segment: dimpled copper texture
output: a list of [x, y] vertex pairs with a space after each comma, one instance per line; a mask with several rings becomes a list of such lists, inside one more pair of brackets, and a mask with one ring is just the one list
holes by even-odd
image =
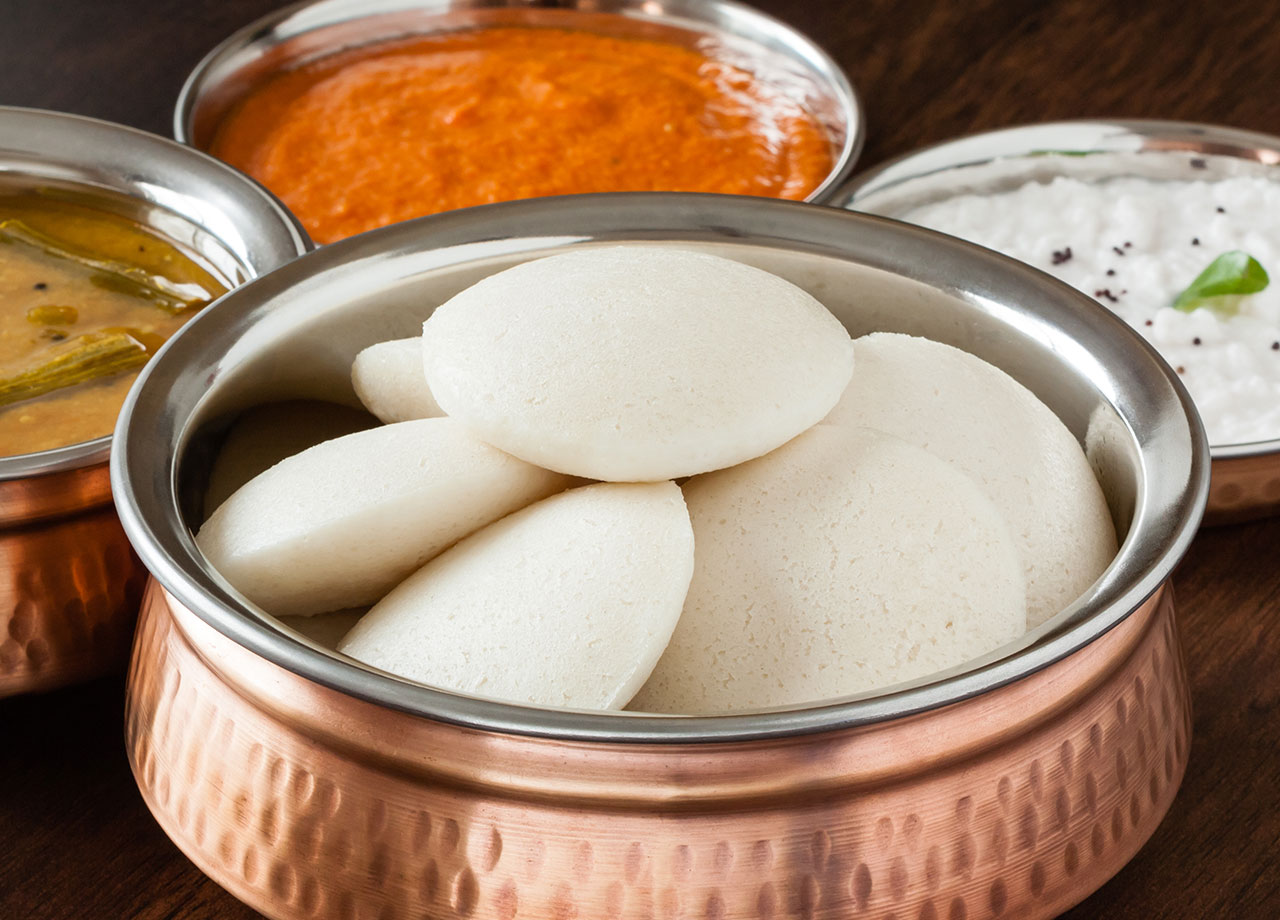
[[1182, 779], [1189, 743], [1189, 701], [1167, 585], [1115, 628], [1058, 663], [996, 690], [925, 713], [856, 728], [748, 742], [669, 745], [569, 741], [501, 734], [432, 721], [348, 697], [270, 664], [210, 628], [152, 582], [144, 602], [129, 682], [127, 748], [142, 794], [164, 830], [201, 869], [247, 904], [276, 920], [323, 917], [350, 920], [569, 918], [898, 918], [904, 920], [1052, 917], [1096, 890], [1134, 855], [1162, 819]]
[[111, 504], [106, 462], [92, 466], [47, 475], [0, 481], [0, 696], [52, 689], [124, 668], [146, 573], [130, 546]]
[[1250, 456], [1228, 457], [1215, 457], [1212, 462], [1212, 474], [1209, 498], [1204, 520], [1206, 525], [1229, 524], [1268, 517], [1280, 513], [1280, 464], [1274, 451]]

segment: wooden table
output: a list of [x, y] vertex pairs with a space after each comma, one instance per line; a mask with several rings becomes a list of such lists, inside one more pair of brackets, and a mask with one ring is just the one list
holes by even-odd
[[[855, 2], [762, 1], [758, 4], [817, 38], [849, 72], [867, 107], [868, 131], [863, 166], [955, 134], [1037, 120], [1083, 116], [1145, 116], [1214, 122], [1280, 132], [1280, 5], [1254, 0], [1193, 0], [1189, 3], [1003, 0], [862, 0]], [[1146, 848], [1119, 876], [1067, 916], [1073, 918], [1272, 919], [1280, 913], [1280, 582], [1280, 520], [1202, 532], [1175, 577], [1183, 640], [1194, 694], [1195, 724], [1189, 771], [1171, 811]], [[162, 834], [141, 802], [126, 764], [122, 739], [122, 681], [117, 678], [41, 697], [0, 701], [0, 918], [231, 920], [255, 915], [199, 873]], [[0, 7], [0, 102], [90, 114], [167, 135], [174, 98], [185, 75], [215, 42], [275, 5], [269, 0], [143, 0], [136, 2], [6, 0]]]

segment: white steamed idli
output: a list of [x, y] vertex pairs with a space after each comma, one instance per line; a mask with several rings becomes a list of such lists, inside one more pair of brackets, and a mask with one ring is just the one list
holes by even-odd
[[819, 421], [832, 408], [851, 376], [853, 347], [845, 329], [817, 300], [793, 284], [761, 270], [713, 255], [655, 246], [585, 248], [523, 264], [484, 279], [440, 306], [424, 325], [424, 367], [430, 390], [442, 408], [482, 439], [534, 464], [588, 478], [615, 481], [663, 481], [733, 465], [770, 451]]
[[695, 571], [680, 621], [652, 676], [629, 706], [632, 710], [690, 714], [718, 713], [804, 704], [875, 689], [958, 665], [1018, 637], [1024, 632], [1025, 594], [1020, 561], [1003, 519], [968, 477], [925, 451], [880, 432], [819, 425], [761, 459], [689, 480], [684, 489], [697, 545]]
[[292, 400], [253, 407], [242, 413], [229, 430], [212, 465], [205, 495], [204, 512], [206, 518], [237, 489], [257, 475], [284, 459], [322, 442], [372, 427], [377, 420], [364, 411], [341, 405], [315, 400]]
[[421, 336], [375, 344], [360, 351], [353, 361], [351, 372], [352, 383], [358, 399], [370, 412], [384, 422], [390, 423], [445, 415], [432, 396], [424, 375], [422, 341]]
[[1008, 521], [1026, 570], [1029, 629], [1041, 624], [1078, 598], [1110, 564], [1117, 551], [1116, 535], [1102, 491], [1080, 445], [1054, 413], [1022, 385], [996, 367], [971, 354], [928, 339], [879, 332], [854, 341], [858, 371], [826, 421], [833, 424], [870, 427], [893, 434], [948, 461], [973, 478]]
[[671, 482], [635, 484], [596, 484], [564, 492], [493, 523], [428, 563], [375, 606], [339, 644], [339, 652], [402, 677], [441, 688], [515, 702], [589, 709], [620, 709], [645, 681], [676, 626], [694, 566], [693, 534], [680, 489]]
[[283, 461], [248, 482], [219, 507], [200, 530], [195, 541], [212, 566], [241, 593], [273, 616], [307, 615], [372, 604], [430, 558], [468, 534], [510, 512], [568, 487], [571, 479], [534, 467], [477, 440], [449, 418], [399, 422], [327, 441]]

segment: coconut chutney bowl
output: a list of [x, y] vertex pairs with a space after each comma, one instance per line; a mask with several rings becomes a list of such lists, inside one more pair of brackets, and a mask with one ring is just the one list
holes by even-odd
[[[61, 447], [0, 457], [0, 696], [59, 687], [125, 666], [146, 573], [129, 546], [112, 506], [108, 470], [109, 436]], [[282, 205], [249, 179], [211, 158], [173, 142], [118, 125], [65, 114], [17, 108], [0, 108], [0, 191], [42, 201], [81, 203], [133, 221], [190, 254], [229, 288], [257, 276], [311, 248], [306, 236]]]
[[[127, 752], [145, 801], [167, 834], [210, 877], [267, 917], [810, 917], [1053, 917], [1089, 894], [1134, 856], [1162, 818], [1180, 784], [1189, 748], [1190, 709], [1168, 578], [1197, 530], [1208, 489], [1208, 452], [1200, 423], [1175, 375], [1135, 333], [1067, 286], [998, 254], [906, 224], [812, 205], [735, 197], [652, 193], [552, 198], [457, 211], [385, 228], [326, 247], [224, 297], [217, 310], [198, 316], [147, 369], [124, 410], [113, 447], [112, 482], [124, 528], [151, 573], [128, 679]], [[702, 718], [536, 708], [469, 697], [401, 680], [319, 646], [244, 600], [204, 560], [194, 540], [211, 459], [230, 424], [246, 407], [307, 397], [355, 405], [348, 365], [364, 345], [413, 334], [434, 306], [488, 274], [538, 256], [617, 242], [674, 244], [742, 260], [777, 273], [817, 295], [854, 334], [879, 329], [930, 335], [992, 361], [1036, 392], [1080, 440], [1098, 472], [1122, 545], [1112, 565], [1076, 603], [1020, 640], [958, 668], [876, 693], [785, 710]]]
[[[1128, 177], [1165, 182], [1211, 182], [1245, 177], [1280, 183], [1280, 137], [1214, 125], [1152, 120], [1091, 120], [1032, 124], [973, 135], [919, 149], [858, 174], [834, 197], [833, 205], [900, 219], [914, 210], [968, 194], [987, 195], [1010, 192], [1028, 183], [1049, 183], [1060, 177], [1092, 183]], [[1209, 408], [1205, 408], [1211, 437], [1212, 481], [1205, 522], [1213, 525], [1273, 516], [1280, 512], [1280, 429], [1259, 430], [1257, 434], [1223, 439], [1215, 437]], [[1105, 278], [1087, 286], [1110, 306], [1122, 289]], [[1259, 342], [1263, 366], [1270, 368], [1274, 339], [1280, 339], [1280, 324], [1273, 323], [1272, 332]], [[1233, 220], [1230, 214], [1204, 212], [1202, 226], [1211, 227], [1211, 220]], [[1178, 243], [1200, 246], [1197, 230], [1188, 228]], [[1223, 362], [1238, 367], [1248, 366], [1237, 355], [1223, 356]], [[1217, 253], [1206, 236], [1203, 263]], [[1228, 403], [1237, 414], [1252, 411], [1245, 403]], [[1205, 340], [1206, 346], [1215, 343], [1212, 329]], [[1218, 411], [1225, 401], [1219, 399], [1211, 411]], [[1169, 363], [1179, 365], [1180, 359], [1172, 356]]]
[[[580, 35], [622, 39], [611, 54], [621, 58], [629, 44], [658, 43], [704, 56], [701, 72], [710, 64], [736, 67], [742, 78], [768, 90], [773, 100], [757, 109], [767, 126], [757, 134], [758, 148], [775, 148], [788, 131], [777, 118], [783, 99], [802, 108], [826, 136], [830, 167], [804, 199], [825, 202], [851, 173], [864, 140], [864, 117], [860, 99], [841, 68], [813, 41], [781, 21], [733, 0], [681, 0], [659, 3], [644, 0], [570, 0], [532, 4], [516, 0], [315, 0], [284, 7], [237, 31], [208, 53], [188, 77], [174, 111], [174, 136], [181, 141], [229, 158], [247, 138], [261, 135], [286, 117], [276, 110], [257, 128], [235, 127], [236, 144], [224, 144], [223, 130], [276, 75], [308, 67], [337, 52], [346, 55], [412, 39], [442, 39], [488, 29], [562, 30]], [[408, 168], [425, 172], [438, 159], [467, 161], [452, 165], [446, 187], [492, 184], [511, 172], [522, 156], [534, 157], [535, 141], [561, 130], [552, 161], [534, 170], [539, 174], [553, 173], [556, 159], [585, 153], [573, 144], [579, 134], [593, 138], [596, 145], [613, 142], [580, 126], [571, 129], [550, 117], [534, 131], [538, 137], [502, 135], [501, 146], [487, 146], [486, 136], [477, 136]], [[605, 158], [594, 149], [553, 192], [506, 189], [465, 202], [471, 204], [540, 194], [688, 188], [662, 172], [583, 181]], [[290, 137], [243, 155], [248, 169], [272, 187], [273, 178], [256, 173], [305, 144], [300, 137]], [[359, 194], [366, 199], [389, 197], [405, 202], [421, 192], [395, 177], [384, 183], [366, 182]], [[420, 103], [422, 109], [396, 116], [395, 125], [407, 117], [433, 135], [464, 131], [472, 117], [429, 122], [422, 110], [436, 111]], [[750, 161], [750, 157], [726, 155], [723, 147], [696, 167], [700, 176]], [[640, 170], [659, 160], [672, 170], [682, 159], [680, 152], [661, 150], [630, 166]], [[505, 131], [535, 102], [526, 99], [509, 118], [483, 122], [489, 135]], [[275, 189], [307, 223], [301, 202], [315, 197], [303, 188]], [[584, 78], [565, 74], [543, 76], [529, 79], [555, 89], [582, 83]], [[619, 104], [608, 98], [564, 101], [569, 110], [610, 108]], [[279, 181], [294, 182], [314, 167], [303, 164], [279, 170]], [[337, 137], [307, 138], [307, 150], [325, 149], [332, 158]], [[316, 219], [349, 205], [344, 199], [313, 209]], [[561, 60], [587, 57], [597, 52], [571, 49], [552, 52]], [[483, 91], [488, 107], [502, 85], [519, 81], [505, 77]], [[372, 117], [353, 133], [367, 137], [378, 129]], [[413, 217], [444, 209], [423, 201]], [[653, 92], [679, 93], [674, 77]], [[727, 97], [705, 107], [710, 113], [731, 105]], [[360, 157], [367, 162], [381, 155], [372, 144]], [[474, 159], [493, 159], [492, 170], [471, 166]], [[334, 120], [337, 102], [329, 100], [324, 118]], [[445, 110], [460, 105], [455, 96], [436, 105]], [[788, 159], [802, 159], [804, 151], [788, 146]], [[360, 99], [365, 111], [374, 104], [365, 92]], [[523, 59], [535, 55], [537, 48], [521, 51]], [[676, 129], [697, 133], [697, 123]], [[663, 134], [661, 124], [643, 137]], [[450, 72], [450, 84], [465, 79]], [[674, 110], [692, 103], [682, 97]], [[786, 162], [770, 167], [786, 172]]]

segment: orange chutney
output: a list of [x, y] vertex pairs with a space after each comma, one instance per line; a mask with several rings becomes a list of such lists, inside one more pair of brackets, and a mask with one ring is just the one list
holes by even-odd
[[701, 191], [802, 199], [823, 182], [833, 164], [831, 139], [817, 119], [791, 98], [744, 70], [675, 44], [545, 28], [489, 28], [391, 41], [338, 52], [268, 78], [241, 100], [218, 127], [210, 151], [261, 181], [284, 201], [318, 242], [329, 242], [394, 222], [454, 208], [545, 195], [627, 190]]

